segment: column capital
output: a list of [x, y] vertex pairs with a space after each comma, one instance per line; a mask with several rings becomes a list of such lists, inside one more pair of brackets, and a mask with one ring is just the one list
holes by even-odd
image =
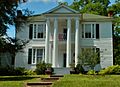
[[71, 20], [71, 17], [68, 17], [65, 19], [70, 20]]
[[75, 20], [79, 20], [79, 17], [75, 17]]
[[58, 17], [54, 17], [54, 20], [58, 20]]
[[48, 18], [47, 16], [46, 20], [50, 20], [49, 16]]

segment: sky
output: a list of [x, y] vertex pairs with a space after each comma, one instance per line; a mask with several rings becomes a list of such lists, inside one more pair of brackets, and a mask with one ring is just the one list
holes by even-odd
[[[20, 10], [28, 8], [30, 11], [34, 11], [34, 14], [40, 14], [45, 12], [53, 8], [58, 5], [58, 2], [68, 2], [68, 4], [70, 4], [75, 0], [28, 0], [26, 1], [28, 2], [19, 4], [18, 9]], [[13, 37], [15, 37], [15, 27], [14, 26], [10, 26], [10, 30], [9, 28], [7, 32], [8, 36]], [[113, 3], [114, 3], [115, 0], [110, 0], [112, 4]]]

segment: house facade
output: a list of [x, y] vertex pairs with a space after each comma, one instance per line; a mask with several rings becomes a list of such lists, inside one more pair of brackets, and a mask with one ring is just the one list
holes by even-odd
[[104, 68], [113, 65], [113, 53], [112, 26], [112, 18], [110, 17], [101, 16], [97, 15], [89, 14], [81, 14], [78, 12], [64, 5], [60, 5], [42, 14], [38, 15], [31, 16], [23, 23], [21, 25], [16, 33], [16, 38], [21, 40], [28, 41], [29, 39], [29, 43], [27, 43], [23, 50], [23, 52], [18, 52], [15, 59], [15, 67], [24, 67], [28, 69], [34, 69], [36, 68], [36, 64], [40, 62], [41, 61], [45, 61], [45, 63], [51, 63], [53, 68], [69, 68], [71, 63], [75, 63], [76, 66], [78, 62], [78, 58], [83, 49], [88, 48], [93, 49], [100, 52], [99, 54], [100, 60], [99, 64], [101, 68]]

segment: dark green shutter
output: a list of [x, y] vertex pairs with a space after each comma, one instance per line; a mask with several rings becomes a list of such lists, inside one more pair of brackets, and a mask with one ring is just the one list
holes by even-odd
[[29, 27], [29, 39], [32, 39], [33, 33], [33, 24], [30, 24]]
[[96, 39], [99, 39], [99, 34], [100, 36], [99, 31], [99, 24], [96, 24]]
[[98, 54], [98, 60], [97, 58], [98, 61], [98, 65], [100, 62], [100, 48], [96, 48], [97, 56]]
[[32, 49], [28, 49], [28, 64], [31, 64], [32, 62]]

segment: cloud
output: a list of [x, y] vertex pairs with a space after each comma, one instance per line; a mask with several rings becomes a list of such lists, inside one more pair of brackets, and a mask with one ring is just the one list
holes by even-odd
[[46, 3], [51, 2], [64, 2], [64, 0], [28, 0], [28, 2], [42, 2]]

